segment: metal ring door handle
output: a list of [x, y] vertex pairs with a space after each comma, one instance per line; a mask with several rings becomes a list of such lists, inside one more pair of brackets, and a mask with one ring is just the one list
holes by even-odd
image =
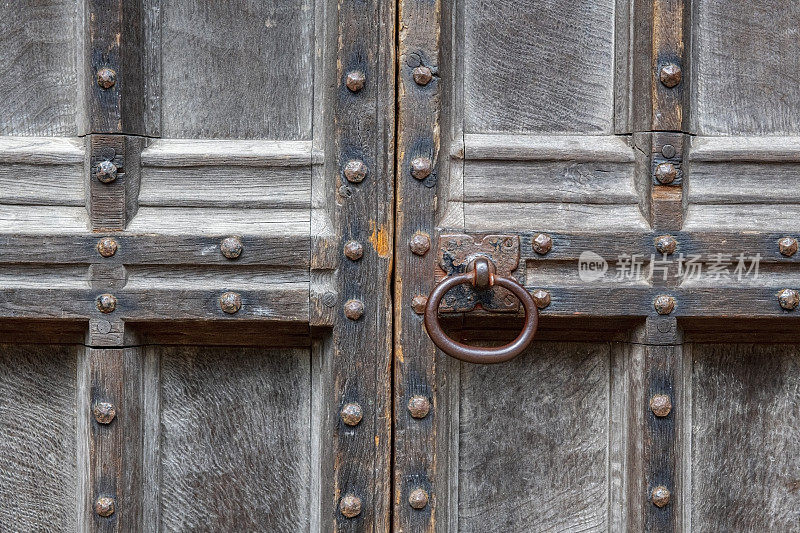
[[[475, 260], [471, 271], [444, 279], [434, 289], [429, 296], [424, 315], [424, 321], [427, 332], [434, 344], [446, 354], [462, 361], [481, 364], [501, 363], [512, 359], [526, 349], [534, 337], [538, 324], [538, 309], [530, 293], [514, 279], [496, 275], [491, 269], [488, 259], [480, 257]], [[493, 286], [503, 287], [513, 293], [521, 302], [525, 311], [525, 321], [522, 331], [511, 343], [498, 347], [478, 347], [466, 345], [450, 338], [443, 330], [438, 318], [438, 308], [443, 297], [451, 289], [462, 283], [470, 283], [477, 288], [487, 288]]]

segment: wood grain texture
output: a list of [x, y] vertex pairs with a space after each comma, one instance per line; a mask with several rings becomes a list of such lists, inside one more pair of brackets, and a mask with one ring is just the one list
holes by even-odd
[[60, 137], [53, 138], [39, 137], [15, 137], [0, 137], [0, 202], [9, 204], [50, 205], [59, 205], [82, 206], [85, 202], [83, 173], [84, 151], [83, 144], [76, 140]]
[[309, 350], [268, 351], [253, 349], [216, 348], [154, 348], [160, 359], [161, 444], [159, 461], [161, 472], [160, 505], [161, 529], [167, 531], [185, 530], [200, 531], [299, 531], [309, 528], [311, 377]]
[[78, 348], [71, 346], [42, 345], [33, 346], [0, 344], [0, 487], [0, 523], [3, 529], [22, 531], [38, 531], [55, 530], [67, 532], [77, 532], [78, 469], [76, 451], [76, 384]]
[[800, 429], [796, 422], [800, 391], [797, 377], [800, 372], [800, 353], [795, 345], [711, 345], [693, 344], [691, 348], [692, 417], [693, 421], [691, 460], [692, 464], [691, 531], [794, 531], [798, 529], [797, 509], [800, 504], [800, 477], [797, 442], [800, 437]]
[[610, 389], [610, 348], [608, 344], [566, 344], [544, 343], [535, 345], [514, 361], [501, 365], [485, 366], [462, 364], [461, 375], [460, 455], [459, 460], [459, 531], [470, 532], [503, 531], [529, 531], [533, 523], [538, 531], [596, 531], [608, 528], [608, 454]]
[[163, 5], [161, 9], [161, 79], [162, 133], [165, 138], [244, 138], [308, 140], [311, 133], [313, 82], [313, 2], [305, 0], [267, 4], [251, 0], [217, 3], [210, 3], [199, 0], [180, 0]]
[[614, 42], [615, 6], [613, 0], [554, 2], [515, 1], [489, 2], [482, 0], [464, 1], [463, 13], [466, 39], [463, 78], [465, 104], [465, 131], [470, 133], [507, 132], [611, 132], [613, 127], [614, 101]]

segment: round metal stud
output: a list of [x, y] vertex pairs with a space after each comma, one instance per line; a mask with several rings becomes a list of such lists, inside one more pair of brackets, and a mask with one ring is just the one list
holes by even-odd
[[664, 157], [668, 159], [674, 157], [676, 154], [676, 150], [674, 146], [670, 144], [665, 144], [662, 148], [661, 152]]
[[667, 255], [674, 253], [677, 247], [677, 242], [675, 238], [669, 235], [664, 235], [656, 238], [654, 244], [657, 251], [662, 254]]
[[352, 299], [347, 301], [344, 305], [344, 313], [347, 318], [354, 321], [358, 320], [363, 316], [364, 310], [364, 304], [359, 300]]
[[107, 402], [97, 402], [93, 408], [93, 414], [97, 422], [104, 425], [112, 422], [116, 415], [116, 410], [114, 404]]
[[428, 505], [429, 497], [428, 492], [421, 488], [418, 488], [413, 490], [410, 494], [408, 499], [410, 506], [414, 509], [419, 510], [424, 508]]
[[348, 403], [343, 406], [340, 413], [340, 417], [345, 424], [349, 426], [355, 426], [359, 424], [363, 417], [363, 412], [361, 406], [356, 403]]
[[361, 499], [354, 495], [348, 494], [343, 497], [340, 502], [340, 511], [346, 518], [353, 518], [357, 516], [361, 513], [362, 507]]
[[784, 289], [779, 292], [778, 297], [779, 302], [781, 307], [786, 310], [790, 311], [796, 309], [800, 301], [800, 295], [797, 290], [791, 289]]
[[675, 302], [674, 298], [668, 295], [659, 295], [653, 300], [654, 307], [658, 314], [663, 315], [668, 315], [674, 310], [675, 306]]
[[113, 238], [109, 237], [104, 237], [97, 242], [96, 248], [98, 252], [101, 256], [106, 258], [111, 257], [117, 252], [118, 247], [117, 243]]
[[785, 237], [779, 240], [779, 250], [781, 254], [787, 257], [790, 257], [796, 253], [798, 249], [798, 242], [795, 238], [789, 237]]
[[105, 293], [100, 295], [96, 298], [96, 306], [99, 311], [103, 313], [112, 313], [116, 308], [117, 301], [116, 297], [109, 293]]
[[669, 503], [671, 495], [670, 491], [664, 486], [658, 486], [653, 489], [651, 496], [651, 500], [653, 504], [660, 508], [664, 507]]
[[429, 251], [431, 242], [430, 243], [430, 238], [427, 234], [421, 233], [416, 233], [409, 241], [409, 247], [413, 254], [420, 256], [423, 256]]
[[118, 167], [111, 161], [106, 160], [98, 163], [95, 169], [95, 175], [98, 180], [103, 183], [110, 183], [116, 180], [118, 173]]
[[539, 233], [534, 236], [532, 243], [532, 247], [535, 252], [540, 255], [544, 255], [548, 253], [552, 248], [553, 243], [552, 238], [548, 235], [543, 233]]
[[658, 417], [666, 417], [671, 412], [672, 406], [670, 396], [663, 394], [656, 394], [651, 399], [649, 403], [650, 408], [654, 415]]
[[425, 308], [427, 304], [428, 298], [423, 295], [418, 295], [413, 297], [411, 305], [415, 313], [420, 315], [424, 314]]
[[96, 514], [102, 517], [108, 517], [115, 513], [115, 503], [113, 498], [103, 496], [98, 498], [97, 499], [93, 507]]
[[657, 181], [662, 184], [670, 184], [676, 179], [677, 175], [677, 169], [673, 163], [665, 162], [658, 165], [655, 170], [655, 176]]
[[344, 253], [347, 258], [353, 261], [356, 261], [362, 258], [363, 254], [363, 246], [356, 241], [350, 241], [347, 242], [344, 246]]
[[346, 76], [346, 85], [348, 89], [352, 92], [358, 92], [364, 87], [365, 83], [365, 76], [363, 72], [357, 70], [349, 72]]
[[411, 174], [415, 179], [420, 180], [424, 180], [431, 174], [432, 170], [432, 164], [431, 160], [427, 157], [418, 157], [412, 160], [410, 170]]
[[681, 82], [682, 74], [680, 66], [674, 63], [669, 63], [662, 66], [659, 73], [659, 78], [662, 84], [668, 88], [672, 88], [676, 86]]
[[550, 292], [542, 289], [536, 289], [532, 294], [533, 299], [536, 304], [537, 308], [544, 309], [548, 307], [551, 303], [551, 296]]
[[241, 294], [234, 292], [224, 292], [219, 298], [219, 303], [222, 310], [228, 314], [235, 314], [241, 309], [242, 303]]
[[413, 395], [408, 402], [408, 409], [412, 417], [416, 419], [424, 419], [429, 414], [431, 407], [430, 401], [427, 397], [420, 395]]
[[432, 72], [430, 68], [426, 66], [419, 66], [413, 69], [413, 78], [416, 83], [421, 86], [425, 86], [431, 81], [433, 77]]
[[353, 183], [358, 183], [364, 180], [368, 173], [368, 169], [365, 163], [360, 160], [351, 160], [346, 163], [343, 171], [347, 180]]
[[220, 250], [224, 257], [232, 260], [238, 258], [241, 254], [243, 250], [243, 244], [240, 237], [236, 236], [230, 236], [222, 240], [220, 244]]
[[116, 82], [116, 72], [112, 69], [107, 67], [103, 67], [98, 70], [97, 75], [97, 81], [98, 85], [104, 89], [108, 89], [114, 86]]

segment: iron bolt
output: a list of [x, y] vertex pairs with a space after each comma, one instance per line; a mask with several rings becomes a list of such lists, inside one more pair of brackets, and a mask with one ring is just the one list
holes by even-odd
[[426, 157], [418, 157], [413, 159], [411, 163], [411, 174], [415, 179], [419, 180], [423, 180], [431, 174], [432, 170], [432, 164], [430, 159]]
[[335, 306], [336, 300], [337, 298], [335, 293], [328, 291], [323, 294], [322, 301], [326, 307], [331, 308]]
[[356, 241], [351, 240], [346, 243], [344, 247], [344, 253], [346, 257], [354, 261], [361, 259], [363, 255], [363, 246]]
[[424, 86], [428, 84], [432, 79], [432, 72], [430, 68], [425, 66], [419, 66], [413, 69], [413, 78], [415, 82], [419, 85]]
[[353, 183], [358, 183], [364, 180], [368, 172], [368, 168], [364, 162], [360, 160], [349, 160], [344, 167], [344, 174], [347, 180]]
[[243, 250], [243, 245], [239, 236], [230, 236], [222, 240], [220, 244], [220, 249], [223, 256], [229, 259], [235, 259], [239, 257]]
[[97, 402], [93, 408], [93, 414], [97, 422], [101, 424], [110, 424], [116, 415], [116, 410], [114, 404], [107, 402]]
[[672, 88], [676, 86], [681, 82], [682, 74], [680, 66], [674, 63], [669, 63], [662, 66], [660, 70], [659, 77], [662, 84], [668, 88]]
[[221, 308], [225, 313], [230, 314], [234, 314], [238, 312], [241, 308], [242, 302], [241, 295], [235, 292], [224, 292], [219, 298], [219, 303]]
[[364, 309], [364, 304], [359, 300], [352, 299], [347, 301], [344, 305], [344, 313], [347, 318], [355, 321], [360, 319], [363, 315]]
[[97, 73], [97, 81], [98, 85], [104, 89], [108, 89], [115, 85], [116, 79], [116, 73], [113, 69], [106, 67], [100, 68]]
[[677, 242], [675, 238], [671, 236], [667, 235], [663, 235], [656, 238], [655, 243], [655, 247], [659, 253], [666, 255], [671, 254], [675, 252], [677, 246]]
[[786, 257], [790, 257], [796, 253], [798, 249], [798, 241], [794, 238], [788, 237], [784, 237], [779, 241], [779, 245], [780, 253]]
[[664, 507], [669, 503], [671, 494], [669, 490], [664, 486], [658, 486], [653, 489], [651, 496], [651, 500], [653, 504], [660, 508]]
[[413, 296], [412, 303], [412, 307], [415, 313], [420, 315], [424, 314], [428, 299], [426, 296], [421, 295]]
[[408, 402], [408, 409], [412, 417], [418, 419], [423, 419], [429, 414], [431, 407], [430, 401], [427, 397], [420, 395], [413, 395]]
[[117, 242], [112, 238], [108, 237], [104, 237], [97, 242], [96, 248], [99, 254], [103, 257], [107, 258], [113, 256], [116, 252], [118, 248]]
[[421, 488], [417, 488], [410, 493], [408, 501], [412, 508], [419, 510], [424, 508], [427, 506], [429, 499], [429, 495], [425, 490]]
[[662, 155], [666, 158], [671, 158], [675, 156], [676, 154], [676, 150], [674, 146], [670, 144], [664, 144], [661, 150]]
[[110, 183], [117, 179], [118, 168], [112, 161], [106, 160], [99, 162], [96, 166], [96, 171], [95, 175], [98, 180], [103, 183]]
[[345, 424], [349, 426], [355, 426], [359, 424], [362, 419], [363, 415], [362, 409], [360, 405], [356, 403], [348, 403], [343, 406], [340, 412], [340, 417]]
[[409, 246], [412, 253], [419, 256], [423, 256], [429, 251], [430, 247], [430, 238], [427, 234], [421, 233], [416, 233], [409, 241]]
[[674, 310], [675, 306], [675, 302], [674, 298], [668, 295], [658, 295], [654, 300], [654, 307], [658, 314], [663, 315], [668, 315]]
[[94, 509], [96, 514], [102, 517], [108, 517], [112, 515], [115, 511], [115, 503], [113, 498], [103, 496], [98, 498], [97, 499], [94, 505]]
[[96, 299], [96, 306], [99, 311], [103, 313], [110, 313], [114, 311], [116, 307], [117, 299], [111, 294], [106, 293], [99, 295]]
[[553, 242], [549, 235], [542, 233], [537, 233], [534, 237], [532, 241], [532, 247], [534, 251], [538, 254], [543, 255], [547, 254], [551, 250]]
[[363, 72], [357, 70], [349, 72], [346, 76], [346, 85], [349, 90], [354, 93], [360, 91], [364, 87], [365, 81], [365, 76]]
[[541, 289], [537, 289], [531, 294], [538, 309], [544, 309], [548, 307], [551, 303], [551, 295], [548, 291]]
[[658, 417], [666, 417], [671, 412], [672, 406], [670, 397], [665, 394], [656, 394], [651, 399], [649, 403], [650, 408], [654, 415]]
[[671, 183], [676, 179], [677, 175], [677, 169], [673, 163], [665, 162], [658, 165], [655, 170], [655, 176], [658, 182], [662, 184], [667, 184]]
[[361, 499], [354, 495], [348, 494], [343, 497], [340, 502], [340, 510], [343, 515], [348, 518], [353, 518], [357, 516], [361, 513], [362, 507]]
[[786, 310], [793, 310], [797, 307], [800, 302], [800, 294], [798, 294], [798, 291], [791, 289], [783, 289], [778, 295], [779, 302], [781, 307]]

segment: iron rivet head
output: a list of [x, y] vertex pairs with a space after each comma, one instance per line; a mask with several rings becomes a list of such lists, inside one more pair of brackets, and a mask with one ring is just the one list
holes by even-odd
[[670, 397], [665, 394], [656, 394], [650, 399], [649, 406], [654, 415], [658, 417], [666, 417], [671, 412], [672, 406]]
[[116, 82], [116, 72], [112, 69], [107, 67], [103, 67], [97, 71], [97, 81], [98, 85], [104, 89], [108, 89], [114, 86]]
[[420, 395], [413, 395], [408, 402], [408, 409], [412, 417], [418, 419], [423, 419], [429, 414], [431, 407], [430, 401], [427, 397]]
[[111, 294], [105, 293], [100, 295], [96, 299], [96, 306], [99, 311], [103, 313], [110, 313], [114, 311], [116, 307], [117, 301], [116, 297]]
[[225, 313], [230, 314], [234, 314], [238, 312], [241, 308], [242, 302], [241, 295], [235, 292], [224, 292], [219, 298], [219, 303], [221, 308]]
[[412, 303], [412, 307], [415, 313], [420, 315], [424, 314], [428, 299], [426, 296], [421, 295], [413, 296]]
[[417, 488], [410, 493], [408, 501], [411, 507], [418, 510], [425, 508], [427, 506], [429, 499], [429, 495], [425, 490], [421, 488]]
[[113, 498], [107, 497], [99, 497], [96, 501], [94, 505], [94, 510], [96, 514], [102, 517], [108, 517], [112, 515], [115, 511], [115, 503]]
[[551, 295], [548, 291], [541, 289], [536, 289], [532, 294], [532, 296], [536, 305], [538, 309], [544, 309], [548, 307], [551, 303]]
[[669, 490], [664, 486], [658, 486], [653, 489], [651, 496], [651, 500], [653, 504], [660, 508], [664, 507], [669, 503], [671, 494]]
[[659, 73], [659, 77], [662, 84], [668, 88], [672, 88], [678, 85], [681, 81], [682, 75], [681, 69], [676, 63], [669, 63], [662, 66]]
[[410, 172], [413, 177], [418, 180], [424, 180], [431, 174], [432, 170], [432, 164], [431, 160], [427, 157], [418, 157], [412, 160]]
[[359, 300], [352, 299], [347, 301], [344, 305], [344, 313], [347, 318], [355, 321], [360, 319], [363, 315], [364, 311], [364, 307], [363, 303]]
[[541, 255], [545, 255], [551, 250], [553, 242], [550, 236], [543, 233], [539, 233], [534, 236], [532, 243], [532, 247], [535, 252]]
[[348, 518], [353, 518], [357, 516], [361, 513], [362, 507], [361, 499], [354, 495], [350, 494], [343, 497], [340, 502], [340, 510], [343, 515]]
[[663, 315], [668, 315], [674, 310], [675, 306], [675, 302], [674, 298], [668, 295], [658, 295], [654, 300], [654, 307], [658, 314]]
[[669, 235], [664, 235], [656, 238], [654, 244], [657, 251], [662, 254], [667, 255], [671, 254], [675, 252], [677, 246], [677, 242], [675, 238]]
[[666, 144], [662, 146], [661, 152], [664, 157], [669, 159], [675, 156], [676, 154], [676, 150], [674, 146], [670, 144]]
[[361, 90], [364, 86], [365, 82], [365, 76], [363, 72], [357, 70], [347, 73], [346, 78], [346, 85], [348, 89], [352, 92], [357, 92]]
[[430, 238], [427, 234], [421, 233], [416, 233], [409, 241], [409, 246], [412, 253], [419, 256], [423, 256], [429, 251], [430, 247]]
[[356, 241], [351, 240], [346, 243], [344, 247], [344, 253], [346, 257], [353, 261], [356, 261], [362, 258], [363, 254], [363, 246]]
[[107, 258], [113, 256], [116, 252], [118, 248], [117, 242], [112, 238], [108, 237], [104, 237], [97, 242], [96, 248], [99, 254], [103, 257]]
[[779, 242], [779, 249], [781, 254], [787, 257], [790, 257], [796, 253], [798, 249], [798, 243], [796, 239], [789, 237], [783, 237]]
[[96, 166], [96, 170], [95, 175], [98, 180], [103, 183], [110, 183], [117, 179], [118, 171], [118, 167], [111, 161], [106, 160], [99, 162]]
[[222, 240], [220, 244], [220, 249], [223, 256], [229, 259], [235, 259], [239, 257], [243, 250], [243, 245], [239, 236], [230, 236]]
[[677, 169], [673, 163], [665, 162], [658, 165], [655, 170], [655, 176], [658, 182], [662, 184], [667, 184], [671, 183], [676, 179], [677, 175]]
[[363, 415], [362, 409], [360, 405], [356, 403], [348, 403], [343, 406], [340, 413], [340, 417], [345, 424], [349, 426], [355, 426], [359, 424], [362, 419]]
[[800, 294], [798, 294], [798, 291], [791, 289], [783, 289], [778, 295], [779, 302], [781, 307], [786, 310], [793, 310], [797, 307], [800, 302]]
[[415, 82], [419, 85], [424, 86], [428, 84], [432, 79], [432, 72], [430, 68], [425, 66], [419, 66], [413, 69], [413, 78]]
[[108, 424], [112, 422], [116, 415], [115, 407], [112, 403], [106, 402], [97, 402], [93, 408], [93, 414], [97, 422], [101, 424]]
[[343, 171], [347, 180], [353, 183], [358, 183], [364, 180], [368, 173], [368, 169], [365, 163], [360, 160], [351, 160], [346, 163]]
[[335, 293], [328, 291], [323, 294], [322, 301], [325, 306], [329, 308], [333, 308], [335, 306], [337, 297]]

